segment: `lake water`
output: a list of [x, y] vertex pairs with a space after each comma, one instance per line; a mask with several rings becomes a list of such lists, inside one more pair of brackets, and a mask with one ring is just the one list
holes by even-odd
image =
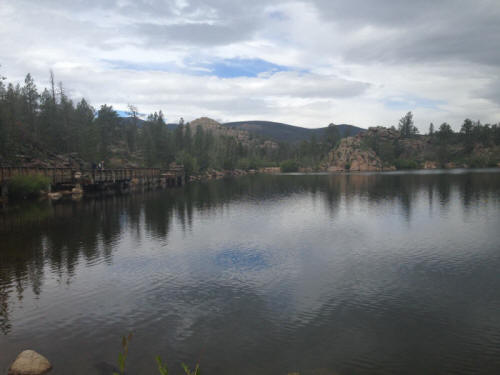
[[191, 184], [183, 188], [72, 202], [43, 202], [10, 209], [0, 214], [0, 371], [3, 375], [14, 358], [22, 349], [33, 348], [48, 357], [54, 365], [53, 374], [112, 374], [120, 348], [121, 336], [132, 331], [127, 374], [157, 374], [154, 357], [159, 354], [168, 361], [171, 373], [181, 374], [180, 362], [200, 363], [203, 374], [232, 375], [274, 375], [298, 372], [302, 375], [387, 374], [500, 374], [500, 174], [497, 170], [443, 171], [333, 175], [266, 175]]

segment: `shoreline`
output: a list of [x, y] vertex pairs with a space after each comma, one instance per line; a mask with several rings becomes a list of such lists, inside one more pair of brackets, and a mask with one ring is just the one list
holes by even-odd
[[173, 186], [167, 184], [163, 182], [143, 184], [139, 182], [131, 183], [125, 188], [100, 190], [85, 189], [81, 186], [77, 186], [71, 189], [51, 191], [40, 191], [38, 196], [28, 197], [21, 199], [9, 198], [9, 193], [3, 193], [0, 197], [0, 205], [4, 206], [10, 202], [45, 200], [57, 201], [62, 200], [66, 201], [71, 200], [77, 201], [83, 199], [84, 197], [93, 198], [118, 195], [184, 186], [189, 183], [200, 182], [204, 182], [228, 178], [235, 178], [250, 175], [264, 174], [275, 175], [337, 175], [364, 174], [405, 172], [440, 171], [444, 172], [458, 170], [470, 171], [491, 170], [500, 170], [500, 166], [494, 167], [485, 167], [451, 166], [450, 167], [434, 168], [406, 168], [398, 169], [394, 168], [382, 169], [364, 169], [360, 170], [342, 169], [326, 169], [314, 170], [311, 168], [299, 168], [299, 170], [292, 172], [281, 172], [281, 167], [273, 167], [261, 168], [257, 170], [245, 170], [241, 169], [227, 170], [208, 170], [202, 173], [185, 175], [185, 184]]

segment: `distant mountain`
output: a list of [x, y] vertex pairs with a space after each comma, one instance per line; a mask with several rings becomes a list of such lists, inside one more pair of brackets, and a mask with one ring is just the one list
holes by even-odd
[[[326, 127], [313, 129], [300, 127], [287, 124], [267, 121], [242, 121], [238, 122], [229, 122], [222, 125], [235, 129], [247, 131], [265, 138], [270, 138], [279, 142], [299, 142], [303, 140], [309, 140], [313, 134], [318, 138], [324, 134]], [[342, 137], [349, 136], [354, 136], [361, 132], [365, 131], [365, 129], [346, 124], [341, 124], [337, 126]]]
[[[282, 123], [267, 121], [242, 121], [240, 122], [231, 122], [220, 125], [238, 131], [243, 131], [262, 137], [260, 138], [270, 139], [277, 142], [299, 142], [303, 140], [309, 140], [313, 134], [319, 139], [324, 133], [326, 127], [320, 128], [305, 128]], [[354, 136], [366, 130], [362, 128], [346, 124], [341, 124], [337, 126], [342, 137], [350, 136]], [[128, 124], [134, 120], [130, 117], [120, 117], [121, 124]], [[166, 128], [173, 130], [179, 125], [176, 123], [168, 123]], [[147, 122], [137, 117], [137, 123], [140, 128]]]

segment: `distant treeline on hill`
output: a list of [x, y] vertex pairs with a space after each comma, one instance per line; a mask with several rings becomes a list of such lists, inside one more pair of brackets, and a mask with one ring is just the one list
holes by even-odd
[[[137, 107], [129, 105], [129, 117], [123, 119], [111, 106], [103, 105], [96, 111], [84, 98], [76, 102], [67, 96], [62, 82], [57, 84], [51, 72], [49, 88], [39, 92], [31, 75], [27, 75], [23, 84], [8, 83], [0, 76], [0, 165], [40, 164], [47, 165], [47, 160], [56, 155], [71, 155], [86, 167], [103, 160], [108, 167], [164, 167], [175, 161], [184, 164], [189, 174], [209, 169], [256, 169], [262, 167], [284, 165], [288, 171], [301, 167], [317, 170], [326, 169], [331, 151], [339, 145], [341, 138], [348, 136], [360, 137], [366, 133], [363, 129], [348, 125], [330, 125], [324, 128], [308, 129], [273, 122], [255, 121], [221, 124], [204, 117], [187, 124], [181, 119], [178, 124], [167, 124], [161, 111], [149, 115], [146, 120], [139, 119]], [[401, 119], [397, 132], [397, 139], [380, 141], [366, 136], [362, 146], [370, 148], [383, 160], [397, 159], [404, 155], [424, 159], [413, 143], [405, 140], [428, 138], [426, 152], [431, 150], [439, 160], [464, 159], [471, 155], [478, 155], [478, 147], [488, 148], [488, 161], [496, 160], [494, 146], [500, 144], [500, 130], [498, 124], [491, 125], [465, 120], [460, 132], [456, 134], [446, 122], [435, 129], [431, 123], [428, 136], [419, 136], [410, 113]], [[405, 148], [416, 149], [416, 153], [404, 153]]]
[[[267, 121], [242, 121], [238, 122], [229, 122], [222, 125], [236, 129], [245, 130], [249, 132], [257, 134], [263, 137], [272, 139], [279, 142], [294, 142], [309, 141], [314, 136], [318, 139], [322, 139], [327, 129], [326, 127], [318, 128], [305, 128], [282, 123]], [[345, 124], [335, 124], [336, 127], [341, 137], [345, 137], [354, 136], [365, 130], [356, 126]]]

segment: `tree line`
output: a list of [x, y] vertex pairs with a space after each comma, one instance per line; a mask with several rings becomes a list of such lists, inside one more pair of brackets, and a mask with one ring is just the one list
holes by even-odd
[[[252, 135], [250, 141], [245, 142], [235, 137], [221, 134], [199, 126], [194, 127], [180, 119], [176, 127], [167, 126], [164, 114], [160, 111], [150, 114], [145, 121], [140, 118], [138, 107], [128, 105], [128, 117], [121, 118], [113, 107], [105, 104], [96, 110], [85, 98], [75, 101], [67, 95], [64, 85], [60, 82], [56, 83], [54, 75], [50, 72], [49, 87], [39, 91], [31, 74], [27, 74], [22, 84], [7, 83], [4, 77], [0, 77], [0, 163], [15, 162], [16, 155], [26, 153], [43, 159], [47, 154], [75, 154], [89, 166], [104, 160], [106, 166], [166, 167], [173, 162], [184, 164], [189, 174], [211, 169], [256, 169], [261, 167], [283, 165], [288, 171], [296, 170], [299, 166], [317, 168], [325, 161], [330, 151], [339, 143], [341, 136], [335, 124], [330, 124], [320, 136], [313, 135], [309, 140], [298, 143], [283, 143], [266, 144], [265, 140]], [[500, 126], [496, 124], [490, 125], [466, 119], [459, 132], [454, 132], [449, 124], [443, 123], [437, 129], [430, 123], [428, 136], [436, 151], [435, 159], [445, 161], [472, 153], [476, 145], [487, 147], [500, 145]], [[390, 160], [400, 156], [404, 143], [382, 144], [373, 139], [369, 145], [384, 159]], [[409, 112], [399, 120], [398, 128], [400, 141], [420, 136], [413, 120], [413, 114]]]
[[167, 127], [164, 114], [160, 111], [150, 114], [144, 122], [140, 117], [138, 108], [133, 105], [128, 106], [129, 117], [121, 118], [113, 107], [105, 104], [96, 110], [85, 98], [75, 101], [67, 95], [63, 83], [55, 81], [54, 74], [50, 72], [49, 87], [39, 91], [31, 74], [27, 74], [23, 84], [8, 83], [0, 76], [0, 156], [6, 163], [19, 153], [29, 153], [42, 158], [45, 152], [57, 154], [74, 154], [85, 161], [87, 165], [104, 161], [106, 165], [125, 163], [150, 167], [165, 167], [173, 162], [183, 163], [190, 172], [202, 171], [210, 168], [221, 169], [251, 169], [266, 166], [276, 166], [285, 161], [290, 160], [309, 166], [317, 165], [340, 139], [340, 134], [332, 123], [321, 138], [314, 137], [299, 144], [279, 143], [276, 148], [266, 146], [264, 140], [255, 139], [246, 143], [230, 136], [225, 136], [198, 126], [194, 128], [180, 119], [177, 127]]
[[[434, 138], [442, 143], [462, 143], [467, 147], [467, 152], [471, 151], [474, 144], [480, 144], [486, 146], [500, 145], [500, 124], [483, 124], [479, 121], [474, 121], [468, 118], [464, 120], [459, 132], [454, 132], [450, 124], [444, 122], [436, 129], [433, 123], [430, 123], [427, 135]], [[398, 128], [402, 138], [410, 138], [419, 134], [418, 128], [414, 124], [412, 112], [409, 112], [399, 120]]]
[[[459, 165], [467, 165], [471, 167], [479, 167], [496, 166], [500, 159], [500, 154], [497, 147], [500, 146], [500, 124], [483, 124], [479, 121], [473, 121], [469, 119], [465, 119], [459, 131], [455, 132], [449, 123], [444, 122], [437, 128], [430, 122], [428, 133], [421, 136], [414, 124], [412, 111], [408, 113], [399, 120], [398, 127], [392, 126], [393, 131], [398, 131], [397, 135], [393, 140], [382, 139], [376, 136], [366, 137], [362, 140], [364, 145], [374, 150], [384, 163], [394, 165], [398, 168], [418, 168], [426, 160], [436, 162], [443, 166], [450, 162]], [[415, 144], [412, 140], [420, 140], [420, 147]]]

